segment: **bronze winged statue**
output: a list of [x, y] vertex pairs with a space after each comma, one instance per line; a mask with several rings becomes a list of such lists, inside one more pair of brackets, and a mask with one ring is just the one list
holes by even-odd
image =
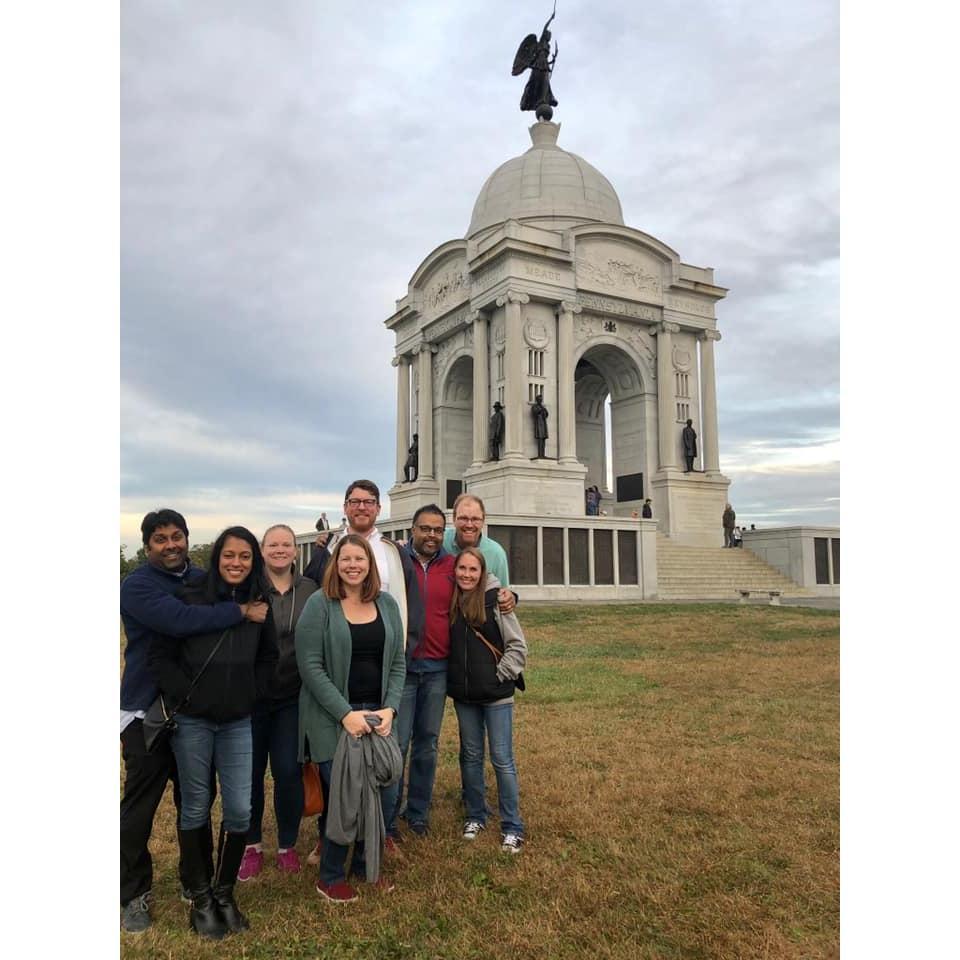
[[555, 6], [554, 12], [545, 24], [539, 39], [532, 32], [521, 42], [513, 63], [512, 75], [517, 76], [529, 67], [531, 74], [524, 89], [520, 104], [521, 111], [535, 111], [536, 119], [548, 121], [552, 119], [553, 109], [558, 103], [553, 94], [550, 81], [559, 46], [554, 41], [554, 50], [552, 58], [550, 52], [551, 35], [549, 27], [556, 14]]

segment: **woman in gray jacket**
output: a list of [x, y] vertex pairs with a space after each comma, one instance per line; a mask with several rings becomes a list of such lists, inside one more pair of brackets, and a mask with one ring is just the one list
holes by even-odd
[[[322, 589], [309, 599], [296, 628], [295, 648], [301, 679], [298, 741], [301, 761], [318, 762], [326, 807], [329, 803], [332, 762], [342, 730], [348, 737], [395, 736], [393, 727], [405, 680], [404, 630], [396, 601], [381, 589], [376, 563], [366, 539], [350, 533], [339, 540], [325, 569]], [[347, 880], [346, 865], [348, 847], [328, 838], [324, 840], [317, 891], [329, 901], [343, 903], [356, 899], [357, 891]], [[364, 844], [356, 840], [350, 873], [359, 877], [365, 876]], [[382, 890], [393, 889], [383, 877], [377, 883]], [[396, 794], [386, 798], [386, 806], [392, 809]], [[374, 726], [366, 718], [374, 717]]]

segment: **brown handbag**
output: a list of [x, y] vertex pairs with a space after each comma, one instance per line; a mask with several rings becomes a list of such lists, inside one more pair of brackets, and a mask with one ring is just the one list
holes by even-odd
[[304, 800], [302, 817], [320, 816], [324, 809], [324, 802], [321, 781], [317, 763], [307, 762], [302, 765], [302, 775]]

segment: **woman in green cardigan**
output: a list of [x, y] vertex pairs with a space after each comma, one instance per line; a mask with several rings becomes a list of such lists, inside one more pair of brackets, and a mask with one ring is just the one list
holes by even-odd
[[[296, 626], [295, 643], [298, 667], [302, 683], [299, 704], [299, 760], [319, 764], [325, 811], [328, 805], [331, 768], [341, 730], [357, 738], [370, 735], [390, 736], [402, 694], [406, 673], [403, 625], [395, 599], [380, 589], [380, 579], [370, 546], [363, 537], [351, 534], [340, 539], [325, 570], [322, 589], [310, 597]], [[324, 839], [317, 892], [332, 902], [348, 902], [357, 896], [344, 871], [349, 847]], [[355, 842], [351, 873], [363, 878], [365, 867], [362, 841]], [[384, 808], [392, 808], [396, 799], [396, 787], [385, 789]], [[367, 722], [366, 717], [375, 715], [380, 721], [375, 727]]]

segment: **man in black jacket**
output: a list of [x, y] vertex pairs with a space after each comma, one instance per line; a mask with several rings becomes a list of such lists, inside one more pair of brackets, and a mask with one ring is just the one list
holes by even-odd
[[[191, 565], [188, 556], [188, 529], [182, 514], [168, 508], [146, 514], [140, 527], [147, 561], [124, 579], [120, 591], [121, 614], [126, 640], [120, 700], [121, 741], [125, 772], [124, 791], [120, 807], [120, 892], [122, 929], [139, 934], [150, 925], [149, 902], [152, 883], [152, 861], [148, 847], [153, 821], [168, 780], [173, 781], [175, 802], [179, 816], [180, 796], [175, 763], [168, 743], [148, 753], [145, 746], [142, 717], [160, 692], [146, 659], [154, 634], [181, 637], [213, 630], [222, 630], [248, 619], [263, 622], [267, 611], [266, 603], [241, 605], [229, 601], [209, 606], [188, 606], [175, 596], [178, 589], [201, 580], [205, 571]], [[212, 859], [212, 836], [207, 837], [208, 856]]]

